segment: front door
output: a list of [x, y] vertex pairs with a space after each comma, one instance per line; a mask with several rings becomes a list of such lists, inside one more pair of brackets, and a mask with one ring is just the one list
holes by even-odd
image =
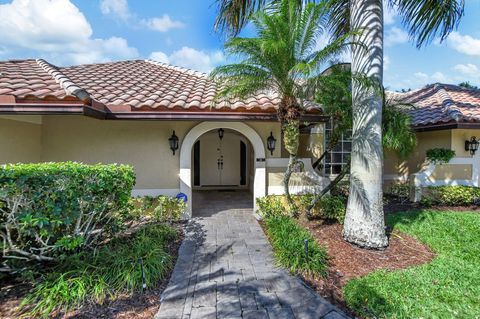
[[194, 149], [194, 163], [197, 163], [194, 174], [195, 176], [194, 185], [208, 187], [221, 187], [219, 188], [245, 186], [245, 168], [241, 169], [245, 164], [246, 159], [241, 158], [246, 157], [245, 144], [241, 136], [231, 131], [225, 131], [222, 139], [219, 138], [217, 130], [205, 134], [198, 140]]

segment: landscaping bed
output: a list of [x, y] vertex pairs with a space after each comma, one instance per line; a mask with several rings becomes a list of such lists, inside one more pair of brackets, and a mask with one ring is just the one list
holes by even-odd
[[178, 247], [183, 235], [180, 218], [186, 206], [182, 200], [164, 196], [136, 198], [130, 198], [135, 179], [133, 168], [125, 165], [89, 165], [72, 162], [60, 163], [18, 164], [5, 165], [0, 168], [0, 229], [2, 256], [0, 260], [0, 318], [37, 317], [60, 318], [151, 318], [160, 306], [159, 295], [164, 288], [176, 261]]
[[408, 268], [408, 267], [429, 262], [433, 259], [435, 255], [428, 247], [412, 237], [393, 229], [390, 235], [390, 245], [384, 250], [368, 250], [362, 249], [345, 241], [342, 236], [342, 225], [321, 220], [311, 220], [301, 219], [298, 223], [308, 230], [315, 239], [317, 243], [326, 249], [329, 257], [329, 264], [327, 276], [323, 278], [318, 276], [303, 276], [304, 280], [316, 290], [321, 295], [347, 312], [351, 312], [344, 301], [342, 289], [349, 280], [360, 277], [379, 269], [395, 270]]
[[[55, 318], [132, 318], [152, 318], [156, 313], [160, 306], [160, 295], [167, 285], [173, 267], [169, 267], [166, 273], [163, 274], [161, 279], [148, 286], [144, 293], [137, 290], [131, 294], [127, 292], [116, 294], [113, 299], [108, 298], [102, 303], [97, 303], [87, 302], [80, 306], [75, 307], [65, 312], [57, 310], [51, 313], [48, 317]], [[26, 282], [18, 281], [11, 277], [6, 277], [2, 282], [0, 289], [0, 318], [18, 318], [20, 314], [24, 313], [32, 309], [32, 307], [27, 307], [20, 311], [18, 307], [21, 303], [32, 291], [32, 285]], [[171, 225], [175, 230], [176, 234], [175, 240], [169, 241], [164, 250], [171, 258], [171, 265], [175, 264], [178, 254], [178, 249], [183, 238], [183, 224], [179, 222]], [[152, 225], [144, 225], [141, 227], [152, 227]], [[44, 272], [48, 273], [48, 269]]]

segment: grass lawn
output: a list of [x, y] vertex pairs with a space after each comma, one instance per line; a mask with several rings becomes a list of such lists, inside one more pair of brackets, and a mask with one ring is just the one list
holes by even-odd
[[349, 281], [344, 288], [344, 296], [348, 306], [358, 313], [367, 317], [394, 318], [480, 318], [480, 214], [468, 212], [429, 211], [425, 210], [413, 212], [393, 214], [387, 217], [387, 224], [403, 232], [411, 235], [429, 246], [437, 255], [434, 260], [430, 263], [400, 271], [376, 271], [364, 277]]

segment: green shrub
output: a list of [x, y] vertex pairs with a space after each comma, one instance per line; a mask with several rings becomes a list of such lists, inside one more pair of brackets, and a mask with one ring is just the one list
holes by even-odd
[[[307, 274], [317, 276], [325, 276], [327, 271], [327, 255], [326, 250], [318, 245], [309, 232], [298, 225], [293, 219], [286, 216], [268, 216], [265, 220], [266, 231], [272, 245], [277, 262], [282, 266], [294, 273]], [[308, 257], [305, 252], [304, 243], [305, 238], [309, 241], [308, 252]]]
[[410, 194], [410, 187], [409, 183], [405, 182], [398, 182], [400, 183], [395, 183], [389, 186], [386, 190], [385, 195], [389, 195], [394, 197], [401, 201], [401, 202], [405, 202], [409, 200]]
[[421, 204], [428, 206], [438, 205], [441, 206], [468, 206], [473, 205], [477, 203], [480, 196], [480, 188], [467, 186], [437, 186], [433, 187], [428, 187], [423, 189], [422, 194]]
[[185, 202], [182, 200], [174, 197], [164, 196], [159, 196], [156, 200], [157, 205], [153, 211], [153, 216], [155, 220], [160, 221], [176, 221], [180, 219], [185, 210], [186, 206]]
[[265, 218], [273, 216], [279, 216], [288, 214], [288, 210], [282, 197], [283, 196], [265, 196], [267, 197], [257, 198], [256, 201], [260, 215]]
[[51, 261], [59, 255], [93, 245], [101, 239], [102, 235], [115, 233], [121, 228], [125, 210], [128, 205], [135, 179], [133, 167], [122, 165], [90, 165], [69, 162], [65, 163], [54, 163], [5, 165], [0, 168], [0, 235], [4, 238], [3, 255], [9, 257], [5, 263], [13, 269], [20, 260]]
[[48, 316], [54, 311], [65, 311], [85, 303], [102, 303], [107, 299], [113, 299], [121, 293], [133, 293], [142, 289], [141, 259], [143, 262], [146, 287], [151, 287], [168, 274], [173, 265], [172, 258], [169, 254], [167, 249], [177, 237], [177, 233], [174, 228], [164, 225], [151, 225], [138, 231], [130, 238], [118, 238], [99, 248], [95, 253], [85, 252], [70, 256], [65, 256], [59, 265], [43, 277], [41, 281], [22, 302], [22, 307], [30, 307], [27, 316]]
[[350, 182], [346, 181], [342, 181], [335, 185], [330, 192], [331, 195], [334, 196], [340, 196], [345, 198], [346, 199], [347, 199], [349, 194], [350, 194]]
[[346, 210], [345, 203], [345, 199], [340, 196], [324, 196], [320, 201], [318, 205], [319, 206], [320, 218], [330, 220], [335, 220], [341, 224], [343, 224], [345, 217]]
[[455, 157], [456, 154], [454, 150], [443, 148], [434, 148], [426, 151], [426, 157], [429, 161], [433, 163], [438, 164], [448, 163], [451, 159]]

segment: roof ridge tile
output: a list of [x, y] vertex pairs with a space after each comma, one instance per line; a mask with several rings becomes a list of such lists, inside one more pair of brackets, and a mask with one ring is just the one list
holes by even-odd
[[67, 95], [71, 95], [76, 97], [85, 102], [91, 102], [91, 97], [87, 91], [76, 84], [57, 67], [51, 64], [43, 59], [35, 59], [36, 63], [55, 80], [66, 93]]
[[146, 59], [145, 62], [149, 63], [166, 68], [184, 73], [188, 74], [189, 75], [193, 75], [201, 77], [208, 78], [208, 74], [198, 71], [183, 67], [171, 65], [166, 63], [153, 60], [149, 59]]
[[435, 85], [434, 83], [434, 88], [437, 92], [439, 95], [441, 99], [441, 101], [440, 101], [444, 111], [456, 121], [457, 121], [461, 120], [464, 116], [464, 115], [460, 109], [456, 105], [453, 99], [448, 92], [443, 84], [437, 83]]

